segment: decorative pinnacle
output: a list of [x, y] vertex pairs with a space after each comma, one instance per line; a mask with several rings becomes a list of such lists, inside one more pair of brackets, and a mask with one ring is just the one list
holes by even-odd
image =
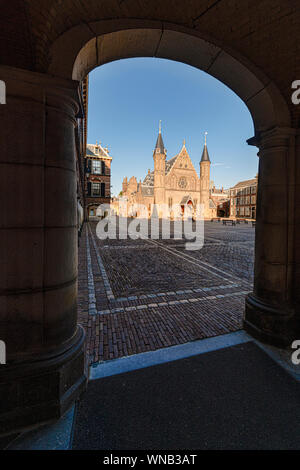
[[160, 119], [159, 124], [159, 132], [161, 135], [162, 126], [162, 122]]
[[185, 147], [186, 143], [186, 139], [183, 140], [183, 144]]
[[208, 133], [206, 131], [205, 133], [205, 147], [207, 144], [207, 137]]

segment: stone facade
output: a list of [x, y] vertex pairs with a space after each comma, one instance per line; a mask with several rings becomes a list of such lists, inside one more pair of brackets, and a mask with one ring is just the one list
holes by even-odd
[[[184, 142], [180, 151], [177, 155], [168, 160], [166, 158], [166, 150], [163, 143], [162, 135], [160, 129], [153, 155], [154, 165], [154, 172], [149, 170], [144, 180], [138, 183], [136, 177], [124, 178], [123, 183], [123, 197], [127, 197], [128, 211], [128, 216], [140, 216], [135, 207], [138, 204], [146, 206], [149, 217], [153, 212], [153, 204], [159, 205], [159, 217], [166, 216], [163, 212], [162, 205], [167, 206], [167, 216], [171, 218], [183, 215], [188, 208], [193, 210], [193, 214], [196, 214], [196, 205], [203, 204], [203, 217], [208, 219], [216, 216], [216, 206], [210, 195], [210, 167], [211, 163], [209, 159], [206, 143], [203, 152], [202, 158], [200, 164], [200, 177], [198, 176]], [[173, 206], [177, 206], [179, 210], [179, 214], [174, 213]]]
[[96, 216], [97, 210], [100, 204], [110, 204], [111, 196], [111, 165], [112, 159], [107, 148], [103, 148], [100, 143], [96, 143], [96, 145], [88, 144], [86, 149], [85, 166], [85, 182], [86, 204], [87, 216]]

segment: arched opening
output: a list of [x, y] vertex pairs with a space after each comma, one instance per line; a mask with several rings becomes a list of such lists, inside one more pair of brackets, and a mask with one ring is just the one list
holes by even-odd
[[[288, 147], [290, 143], [290, 114], [286, 104], [276, 86], [264, 74], [248, 61], [233, 51], [224, 50], [209, 38], [204, 38], [198, 33], [173, 26], [161, 27], [152, 23], [150, 27], [136, 21], [134, 25], [121, 24], [115, 29], [109, 22], [93, 24], [95, 36], [89, 39], [78, 30], [82, 27], [76, 28], [76, 40], [74, 36], [73, 53], [68, 53], [68, 60], [65, 62], [64, 41], [72, 37], [75, 32], [71, 30], [52, 47], [52, 61], [49, 69], [50, 73], [75, 80], [82, 80], [88, 72], [100, 65], [117, 59], [144, 56], [167, 58], [187, 63], [207, 72], [232, 89], [244, 102], [252, 115], [255, 134], [247, 143], [263, 147], [263, 139], [276, 145], [282, 138]], [[290, 321], [290, 308], [287, 307], [285, 316], [280, 318], [279, 325], [276, 313], [268, 317], [267, 324], [262, 320], [266, 302], [261, 297], [267, 297], [273, 305], [270, 310], [277, 311], [278, 296], [285, 304], [289, 303], [285, 280], [288, 270], [286, 255], [278, 257], [274, 250], [270, 254], [270, 248], [265, 240], [267, 232], [272, 232], [273, 222], [265, 220], [264, 209], [258, 210], [256, 228], [255, 277], [254, 296], [250, 295], [246, 304], [247, 311], [245, 324], [250, 331], [264, 339], [279, 344], [289, 344], [291, 335], [283, 337], [278, 332], [283, 329], [287, 331], [283, 324]], [[262, 181], [264, 174], [261, 164], [259, 168], [260, 187], [257, 198], [269, 199], [268, 193], [270, 186]], [[280, 235], [284, 244], [292, 244], [292, 240], [285, 230]], [[289, 217], [286, 211], [281, 220], [275, 217], [276, 223], [285, 224]], [[282, 280], [282, 291], [278, 293], [278, 275]], [[289, 283], [288, 291], [293, 290], [293, 283]], [[276, 260], [277, 268], [273, 267]], [[282, 187], [284, 193], [287, 187]]]
[[[69, 31], [54, 44], [51, 51], [52, 60], [48, 71], [54, 75], [80, 81], [92, 70], [99, 65], [118, 59], [133, 57], [159, 57], [180, 61], [194, 66], [217, 78], [234, 91], [244, 102], [252, 115], [255, 135], [248, 140], [249, 144], [263, 147], [262, 141], [274, 141], [275, 145], [282, 139], [289, 145], [290, 114], [284, 100], [275, 85], [264, 74], [248, 61], [233, 51], [224, 50], [209, 38], [203, 38], [197, 33], [170, 25], [162, 28], [154, 24], [145, 26], [137, 21], [134, 25], [120, 24], [116, 27], [108, 22], [100, 22], [93, 25], [94, 34], [87, 34], [84, 25]], [[265, 303], [262, 298], [267, 297], [273, 305], [272, 309], [277, 312], [278, 296], [287, 304], [289, 295], [285, 286], [279, 294], [277, 286], [278, 276], [282, 278], [282, 287], [286, 285], [284, 279], [288, 270], [285, 255], [278, 260], [275, 252], [270, 253], [270, 249], [265, 240], [267, 232], [272, 231], [272, 222], [264, 217], [258, 210], [256, 228], [255, 281], [254, 296], [250, 295], [246, 303], [247, 312], [245, 325], [252, 333], [277, 344], [287, 344], [292, 336], [282, 338], [279, 332], [283, 327], [282, 323], [290, 321], [289, 307], [285, 316], [280, 318], [276, 314], [268, 316], [268, 325], [262, 320]], [[258, 189], [258, 201], [262, 198], [266, 201], [270, 186], [262, 182], [264, 175], [260, 164], [259, 173], [260, 185], [265, 191]], [[280, 235], [284, 244], [293, 242], [285, 231]], [[72, 49], [67, 56], [64, 44], [69, 44], [72, 37]], [[286, 212], [283, 217], [286, 221], [289, 216]], [[285, 223], [277, 218], [276, 223]], [[273, 267], [275, 258], [277, 267]], [[294, 288], [289, 284], [289, 290]]]

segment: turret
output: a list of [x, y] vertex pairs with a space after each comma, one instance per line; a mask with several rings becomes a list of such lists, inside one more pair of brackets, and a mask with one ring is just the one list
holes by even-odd
[[160, 122], [159, 129], [159, 133], [153, 155], [154, 163], [154, 200], [155, 204], [163, 204], [165, 201], [165, 171], [166, 151], [163, 140], [161, 130], [161, 120]]
[[203, 214], [204, 218], [210, 218], [209, 209], [209, 200], [210, 178], [210, 166], [211, 164], [207, 147], [207, 131], [205, 134], [205, 143], [200, 164], [200, 202], [203, 206], [204, 213]]
[[123, 180], [122, 187], [122, 191], [124, 196], [125, 195], [127, 191], [128, 185], [128, 181], [126, 176]]

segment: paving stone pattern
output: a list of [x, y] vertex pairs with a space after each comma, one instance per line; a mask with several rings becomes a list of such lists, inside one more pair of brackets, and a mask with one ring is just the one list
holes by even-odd
[[79, 320], [87, 332], [86, 351], [90, 364], [157, 349], [239, 330], [242, 326], [245, 295], [252, 290], [255, 230], [251, 225], [224, 226], [214, 222], [205, 222], [205, 241], [202, 250], [186, 251], [184, 240], [142, 240], [99, 240], [96, 234], [96, 222], [91, 222], [85, 226], [81, 239], [79, 250], [79, 291], [78, 300]]

